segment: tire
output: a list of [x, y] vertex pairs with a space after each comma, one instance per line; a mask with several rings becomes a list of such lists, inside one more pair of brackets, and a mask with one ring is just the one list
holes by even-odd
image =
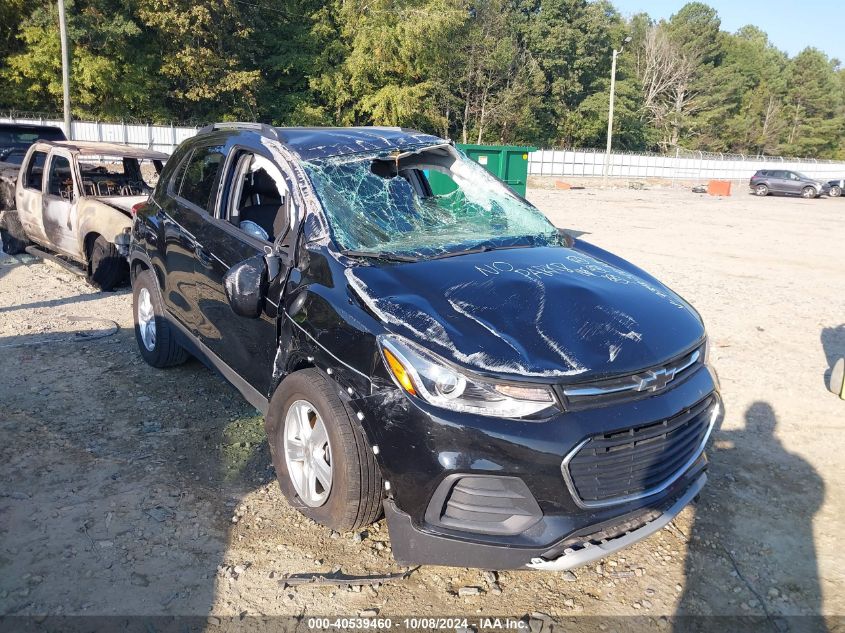
[[125, 258], [121, 256], [115, 245], [109, 242], [103, 236], [98, 236], [91, 246], [88, 255], [88, 282], [102, 290], [107, 291], [112, 289], [124, 280], [128, 272], [128, 266]]
[[[291, 504], [303, 514], [318, 523], [338, 531], [353, 530], [373, 523], [381, 516], [383, 481], [381, 473], [363, 429], [354, 414], [339, 397], [337, 385], [318, 369], [306, 369], [292, 374], [283, 381], [273, 396], [265, 423], [273, 461], [281, 489]], [[331, 479], [329, 488], [322, 487], [319, 499], [308, 499], [308, 494], [301, 495], [294, 477], [302, 481], [302, 469], [296, 460], [290, 461], [294, 474], [290, 470], [285, 438], [287, 431], [301, 439], [304, 435], [296, 431], [296, 409], [304, 404], [313, 408], [307, 419], [309, 424], [308, 438], [320, 422], [324, 428], [328, 449], [318, 443], [310, 447], [306, 440], [303, 455], [314, 454], [315, 446], [319, 455], [313, 460], [322, 459], [330, 464]]]
[[817, 196], [816, 188], [809, 186], [803, 188], [801, 194], [803, 198], [808, 199], [816, 198]]
[[832, 186], [829, 191], [829, 196], [832, 197], [840, 197], [842, 194], [842, 188], [839, 186]]
[[178, 344], [175, 332], [164, 313], [157, 281], [155, 276], [151, 270], [143, 270], [136, 277], [133, 284], [133, 315], [136, 340], [142, 357], [150, 365], [157, 368], [174, 366], [186, 362], [189, 353]]
[[767, 185], [763, 184], [760, 184], [755, 186], [754, 192], [756, 196], [764, 197], [769, 194], [769, 189]]
[[4, 252], [10, 255], [14, 255], [24, 253], [26, 248], [30, 243], [23, 228], [16, 210], [5, 210], [0, 213], [0, 237], [2, 240], [2, 248]]

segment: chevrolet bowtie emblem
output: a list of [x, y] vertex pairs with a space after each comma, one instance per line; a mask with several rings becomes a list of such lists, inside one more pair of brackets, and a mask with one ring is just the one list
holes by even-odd
[[676, 369], [667, 369], [663, 368], [658, 370], [651, 370], [639, 377], [639, 382], [636, 387], [637, 391], [656, 391], [664, 388], [675, 378]]

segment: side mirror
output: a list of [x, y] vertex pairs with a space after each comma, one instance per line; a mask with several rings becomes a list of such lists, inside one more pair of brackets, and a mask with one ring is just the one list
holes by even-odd
[[227, 299], [234, 313], [245, 318], [258, 318], [262, 312], [268, 284], [268, 269], [264, 255], [257, 255], [232, 266], [225, 274], [223, 280], [224, 291]]

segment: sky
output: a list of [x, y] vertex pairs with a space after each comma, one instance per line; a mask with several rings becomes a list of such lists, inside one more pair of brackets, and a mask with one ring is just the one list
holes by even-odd
[[[767, 33], [771, 42], [778, 48], [793, 56], [808, 46], [813, 46], [845, 63], [845, 29], [842, 22], [845, 17], [845, 3], [841, 0], [804, 0], [800, 2], [779, 0], [701, 0], [718, 11], [723, 30], [733, 32], [747, 24], [754, 24]], [[611, 0], [622, 14], [628, 16], [645, 11], [653, 18], [668, 18], [686, 4], [686, 0]]]

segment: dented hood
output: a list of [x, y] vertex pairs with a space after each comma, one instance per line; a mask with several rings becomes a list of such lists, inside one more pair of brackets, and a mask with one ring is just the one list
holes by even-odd
[[683, 299], [639, 269], [593, 246], [559, 247], [502, 250], [420, 262], [348, 268], [346, 274], [351, 287], [389, 330], [408, 338], [458, 364], [487, 374], [550, 378], [569, 377], [575, 381], [639, 371], [681, 354], [702, 339], [705, 331], [697, 313]]

